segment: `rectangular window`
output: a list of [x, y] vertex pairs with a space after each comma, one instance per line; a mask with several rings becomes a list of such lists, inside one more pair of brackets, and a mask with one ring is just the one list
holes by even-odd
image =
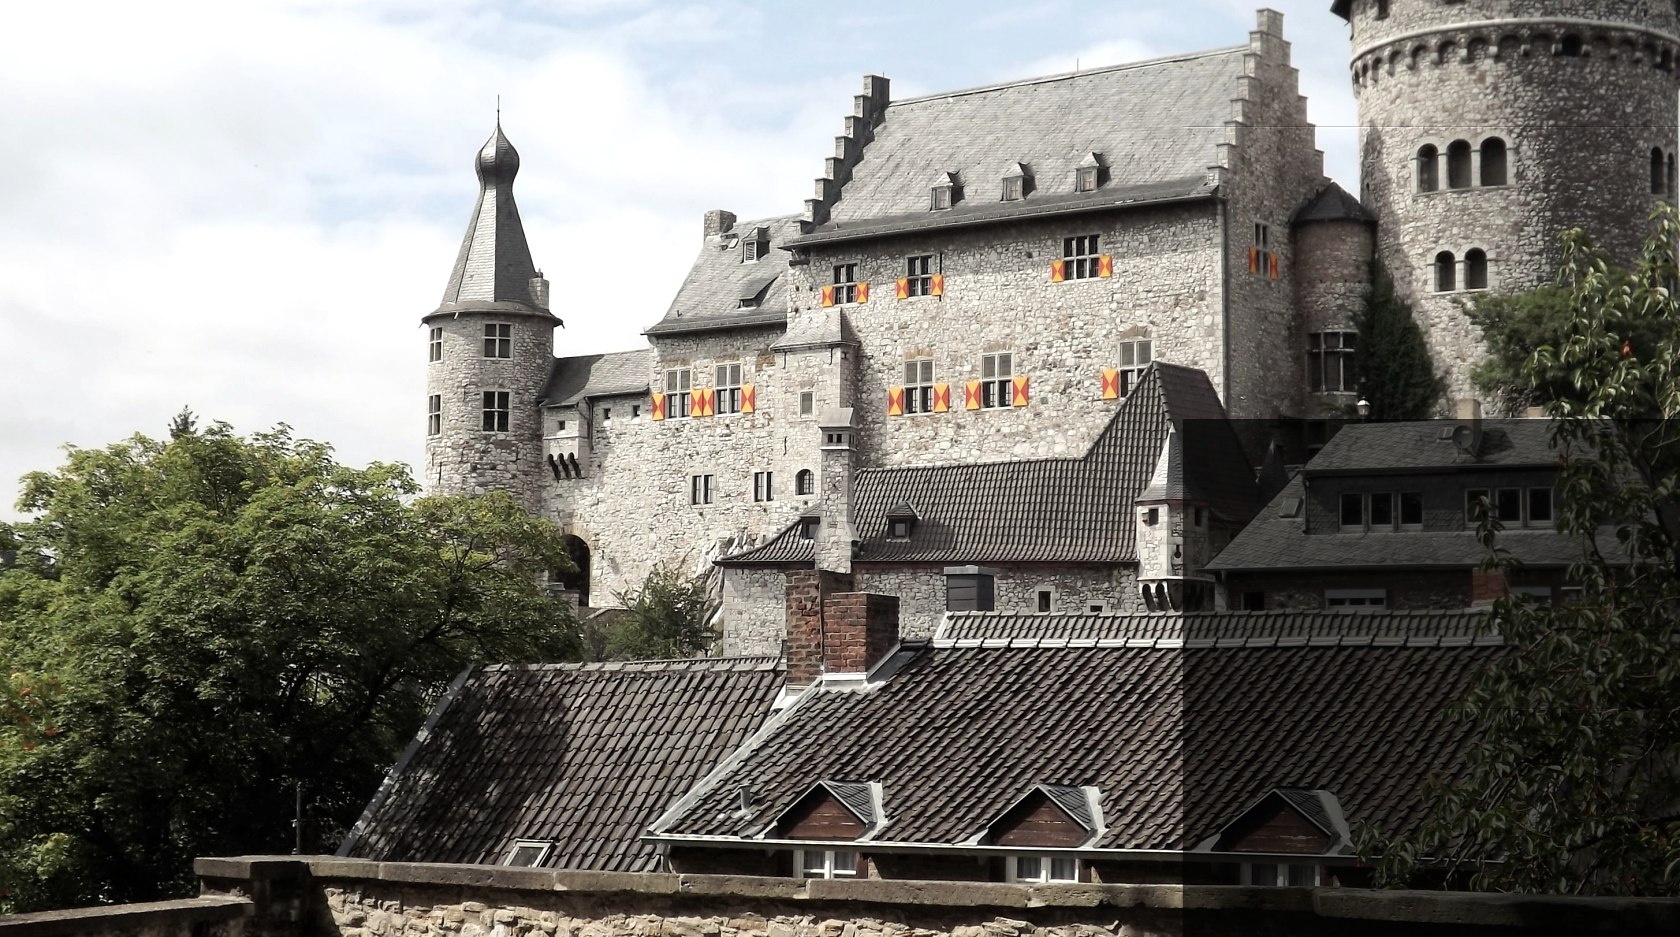
[[1531, 526], [1552, 526], [1554, 516], [1553, 503], [1553, 489], [1549, 487], [1527, 489], [1527, 510], [1526, 523]]
[[1002, 186], [1002, 200], [1007, 201], [1020, 200], [1024, 198], [1024, 176], [1017, 175], [1004, 178]]
[[1035, 608], [1038, 613], [1045, 614], [1049, 613], [1053, 610], [1054, 602], [1054, 594], [1051, 590], [1045, 589], [1036, 590], [1035, 599]]
[[1357, 346], [1357, 333], [1350, 331], [1328, 331], [1308, 334], [1308, 370], [1309, 390], [1313, 392], [1355, 392], [1357, 388], [1354, 367], [1354, 357]]
[[601, 419], [603, 423], [610, 423], [612, 419], [612, 409], [609, 407], [604, 407], [601, 412], [602, 414]]
[[443, 345], [443, 329], [439, 327], [432, 327], [429, 332], [429, 361], [433, 362], [442, 361]]
[[1503, 488], [1496, 491], [1494, 501], [1494, 514], [1502, 524], [1513, 525], [1521, 525], [1523, 518], [1523, 493], [1521, 489], [1509, 488]]
[[1152, 339], [1136, 339], [1122, 342], [1119, 348], [1120, 361], [1119, 374], [1119, 394], [1121, 398], [1127, 397], [1138, 382], [1152, 360]]
[[633, 420], [639, 418], [641, 414], [641, 404], [631, 404], [631, 417]]
[[814, 412], [815, 395], [814, 391], [802, 391], [799, 395], [799, 416], [812, 416]]
[[1402, 492], [1399, 496], [1399, 524], [1402, 529], [1421, 529], [1423, 522], [1423, 499], [1420, 492]]
[[709, 474], [690, 475], [690, 505], [702, 505], [711, 504], [713, 499], [713, 484], [714, 476]]
[[1364, 531], [1366, 518], [1365, 512], [1366, 500], [1364, 495], [1355, 493], [1345, 493], [1340, 496], [1340, 507], [1339, 516], [1341, 529], [1345, 531], [1351, 530]]
[[1066, 279], [1077, 279], [1094, 278], [1099, 275], [1099, 235], [1088, 235], [1065, 238], [1063, 255], [1064, 265], [1064, 275]]
[[1477, 489], [1467, 489], [1465, 493], [1465, 518], [1468, 524], [1474, 525], [1477, 521], [1478, 503], [1489, 499], [1490, 493], [1488, 489]]
[[486, 432], [508, 432], [510, 420], [510, 392], [493, 390], [482, 392], [482, 430]]
[[833, 283], [834, 301], [835, 305], [856, 303], [857, 297], [856, 263], [833, 265]]
[[773, 473], [769, 471], [759, 471], [754, 473], [754, 502], [768, 502], [773, 500]]
[[1010, 871], [1010, 881], [1031, 883], [1074, 882], [1079, 881], [1079, 865], [1077, 857], [1067, 856], [1016, 856], [1011, 864]]
[[895, 518], [889, 520], [888, 538], [895, 540], [906, 540], [910, 537], [912, 522], [907, 518]]
[[715, 412], [719, 414], [739, 413], [741, 408], [742, 369], [739, 363], [715, 365]]
[[1012, 353], [995, 353], [982, 355], [981, 372], [981, 407], [986, 408], [1004, 408], [1012, 406]]
[[932, 255], [920, 255], [907, 258], [907, 296], [927, 296], [932, 294], [933, 278]]
[[668, 418], [678, 418], [690, 416], [692, 373], [690, 368], [666, 370], [665, 374], [666, 414]]
[[934, 364], [932, 359], [912, 359], [905, 362], [904, 399], [904, 409], [906, 413], [931, 412], [933, 403], [934, 381]]
[[1268, 224], [1261, 222], [1256, 222], [1254, 226], [1254, 241], [1253, 246], [1263, 252], [1269, 250], [1269, 235], [1270, 229]]
[[483, 331], [484, 340], [483, 351], [483, 357], [506, 359], [511, 358], [511, 324], [485, 324]]
[[1243, 885], [1273, 887], [1316, 887], [1320, 878], [1318, 865], [1291, 863], [1256, 862], [1243, 864], [1241, 880]]
[[547, 841], [519, 840], [513, 846], [505, 862], [507, 866], [522, 867], [537, 867], [545, 860], [554, 843]]
[[1390, 493], [1376, 493], [1369, 496], [1369, 528], [1374, 531], [1381, 531], [1392, 530], [1394, 526], [1394, 496]]
[[794, 868], [797, 877], [826, 879], [840, 877], [857, 877], [858, 854], [852, 850], [796, 850], [794, 856]]
[[428, 436], [435, 436], [441, 434], [441, 395], [430, 395], [428, 399]]
[[818, 532], [820, 525], [820, 519], [816, 517], [802, 517], [799, 522], [798, 532], [800, 540], [814, 540]]
[[1386, 591], [1381, 589], [1326, 589], [1325, 594], [1325, 605], [1330, 608], [1353, 608], [1382, 609], [1386, 608]]

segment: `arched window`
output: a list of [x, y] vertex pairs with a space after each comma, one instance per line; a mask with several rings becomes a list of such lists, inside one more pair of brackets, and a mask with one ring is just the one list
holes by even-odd
[[1424, 145], [1417, 152], [1417, 172], [1418, 188], [1420, 192], [1429, 192], [1436, 191], [1438, 187], [1438, 149], [1432, 145]]
[[1481, 186], [1502, 186], [1508, 183], [1508, 149], [1505, 141], [1497, 137], [1490, 137], [1483, 141], [1481, 147]]
[[1451, 292], [1456, 290], [1456, 259], [1453, 253], [1449, 251], [1442, 251], [1435, 256], [1435, 288], [1437, 292]]
[[1652, 194], [1664, 194], [1666, 179], [1666, 164], [1664, 152], [1661, 148], [1652, 148], [1650, 162], [1650, 185]]
[[1472, 147], [1468, 141], [1458, 140], [1449, 145], [1447, 153], [1447, 185], [1449, 189], [1457, 189], [1468, 188], [1471, 184]]
[[1485, 252], [1479, 249], [1472, 249], [1466, 253], [1464, 260], [1465, 269], [1464, 274], [1464, 286], [1466, 290], [1484, 290], [1488, 288], [1488, 261]]
[[814, 494], [814, 474], [812, 470], [806, 469], [797, 472], [795, 478], [795, 496], [806, 496]]

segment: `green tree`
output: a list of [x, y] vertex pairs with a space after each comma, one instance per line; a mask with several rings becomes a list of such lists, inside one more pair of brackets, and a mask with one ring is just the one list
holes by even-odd
[[[1380, 876], [1388, 883], [1414, 882], [1429, 871], [1469, 874], [1474, 887], [1529, 892], [1680, 895], [1680, 500], [1680, 304], [1672, 291], [1680, 232], [1673, 213], [1663, 213], [1636, 269], [1618, 272], [1580, 231], [1566, 234], [1567, 265], [1560, 280], [1572, 311], [1561, 342], [1536, 346], [1524, 366], [1528, 391], [1567, 376], [1546, 407], [1561, 463], [1557, 528], [1582, 546], [1583, 559], [1569, 574], [1583, 589], [1581, 600], [1556, 608], [1509, 597], [1495, 604], [1489, 623], [1504, 636], [1508, 654], [1483, 672], [1458, 712], [1481, 732], [1460, 779], [1429, 788], [1432, 815], [1415, 835], [1393, 844], [1366, 838], [1365, 854], [1381, 857]], [[1485, 518], [1480, 526], [1492, 569], [1511, 570], [1497, 524]], [[1616, 534], [1611, 543], [1599, 531], [1607, 521]]]
[[719, 604], [713, 596], [709, 579], [705, 575], [685, 576], [673, 567], [663, 564], [653, 568], [640, 587], [615, 596], [625, 611], [614, 616], [606, 631], [606, 654], [611, 659], [674, 659], [695, 656], [704, 653], [719, 636], [712, 623]]
[[1410, 306], [1396, 294], [1391, 276], [1380, 263], [1372, 263], [1372, 291], [1355, 324], [1359, 339], [1354, 361], [1360, 397], [1370, 404], [1370, 420], [1418, 420], [1431, 418], [1444, 395], [1446, 385], [1435, 371], [1428, 349]]
[[1488, 354], [1472, 369], [1472, 383], [1502, 411], [1514, 413], [1568, 396], [1573, 390], [1571, 375], [1554, 361], [1543, 370], [1535, 370], [1532, 360], [1534, 350], [1543, 345], [1558, 346], [1566, 339], [1575, 315], [1570, 291], [1556, 284], [1518, 293], [1481, 293], [1464, 306], [1466, 316], [1482, 331]]
[[13, 527], [17, 562], [0, 572], [0, 856], [0, 911], [190, 895], [194, 855], [291, 851], [296, 791], [307, 802], [306, 849], [330, 848], [359, 813], [443, 686], [466, 665], [486, 660], [551, 661], [573, 657], [577, 641], [569, 614], [538, 587], [541, 572], [567, 563], [559, 531], [504, 496], [419, 499], [405, 468], [377, 463], [361, 470], [336, 464], [327, 445], [293, 438], [285, 428], [244, 439], [220, 423], [161, 442], [141, 436], [98, 450], [71, 450], [59, 471], [27, 475], [19, 507], [31, 517]]

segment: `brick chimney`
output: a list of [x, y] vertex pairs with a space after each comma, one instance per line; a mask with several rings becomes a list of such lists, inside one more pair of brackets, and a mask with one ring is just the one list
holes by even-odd
[[786, 586], [787, 643], [786, 648], [788, 683], [793, 686], [808, 686], [824, 675], [861, 677], [883, 659], [898, 642], [899, 602], [896, 596], [854, 592], [852, 576], [814, 569], [789, 571]]

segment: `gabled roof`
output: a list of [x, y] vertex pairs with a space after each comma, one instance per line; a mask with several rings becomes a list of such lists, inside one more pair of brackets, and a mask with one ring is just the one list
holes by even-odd
[[1298, 225], [1308, 223], [1334, 221], [1354, 221], [1370, 224], [1376, 224], [1376, 218], [1361, 203], [1338, 184], [1331, 181], [1298, 210], [1292, 219], [1292, 224]]
[[770, 658], [526, 666], [488, 666], [467, 674], [443, 702], [387, 779], [340, 850], [341, 855], [385, 861], [501, 864], [516, 840], [554, 841], [546, 867], [613, 871], [656, 871], [660, 858], [638, 835], [652, 819], [762, 725], [783, 682], [782, 665]]
[[1010, 814], [1035, 797], [1042, 796], [1071, 820], [1093, 837], [1099, 833], [1102, 825], [1100, 817], [1100, 791], [1090, 787], [1056, 784], [1038, 784], [1033, 786], [991, 820], [987, 825], [981, 836], [982, 841], [994, 840], [998, 834], [997, 828]]
[[[1481, 667], [1506, 651], [1495, 646], [1290, 646], [1221, 648], [948, 646], [935, 643], [911, 648], [897, 670], [867, 692], [818, 685], [804, 693], [740, 751], [653, 824], [649, 838], [671, 842], [748, 844], [777, 809], [824, 777], [868, 778], [892, 792], [893, 820], [875, 846], [964, 844], [1036, 784], [1093, 786], [1101, 790], [1105, 830], [1086, 850], [1179, 851], [1216, 832], [1258, 796], [1280, 786], [1335, 790], [1351, 822], [1368, 822], [1393, 835], [1411, 830], [1424, 817], [1423, 783], [1432, 772], [1454, 779], [1475, 736], [1472, 725], [1448, 718], [1446, 707], [1465, 693]], [[763, 805], [737, 814], [734, 791], [747, 784]]]
[[[786, 322], [788, 252], [778, 249], [799, 232], [798, 218], [790, 216], [736, 222], [728, 231], [705, 237], [699, 253], [664, 317], [644, 332], [650, 336], [672, 335], [732, 328], [779, 326]], [[770, 249], [756, 261], [743, 261], [744, 244], [759, 227], [769, 231]], [[743, 298], [756, 301], [743, 307]]]
[[647, 394], [654, 360], [652, 349], [638, 349], [624, 352], [556, 358], [539, 403], [550, 406], [575, 404], [583, 398]]
[[867, 783], [821, 780], [796, 798], [777, 814], [771, 831], [785, 823], [787, 814], [814, 796], [829, 796], [855, 818], [865, 828], [861, 838], [867, 838], [875, 832], [884, 819], [877, 807], [877, 798], [881, 796], [878, 786]]
[[[829, 221], [793, 243], [799, 244], [927, 226], [940, 226], [1212, 195], [1207, 172], [1218, 160], [1217, 145], [1224, 141], [1248, 46], [1243, 46], [932, 95], [890, 103], [832, 209]], [[948, 211], [928, 212], [927, 181], [943, 170], [964, 180], [964, 199]], [[1025, 200], [1001, 202], [1004, 159], [1025, 163], [1034, 178], [1034, 190]], [[1074, 192], [1074, 167], [1095, 150], [1109, 168], [1109, 180], [1094, 192]]]
[[1240, 812], [1197, 848], [1202, 851], [1223, 851], [1228, 846], [1227, 837], [1233, 833], [1253, 815], [1274, 800], [1301, 817], [1323, 834], [1330, 843], [1323, 855], [1351, 855], [1354, 850], [1352, 833], [1338, 798], [1331, 791], [1323, 790], [1280, 787], [1266, 793]]
[[1486, 637], [1487, 609], [1387, 611], [1362, 612], [1299, 610], [1201, 612], [1181, 615], [1150, 613], [1116, 614], [1079, 613], [1043, 614], [982, 612], [949, 612], [934, 638], [941, 643], [986, 642], [1044, 643], [1059, 642], [1131, 642], [1144, 645], [1175, 642], [1190, 645], [1238, 645], [1281, 641], [1303, 643], [1409, 643], [1421, 646], [1445, 641], [1462, 643]]
[[[1170, 427], [1183, 438], [1186, 485], [1219, 515], [1240, 524], [1258, 505], [1252, 469], [1205, 373], [1156, 361], [1083, 456], [982, 463], [861, 469], [854, 487], [853, 522], [860, 540], [856, 561], [938, 563], [1071, 562], [1118, 563], [1136, 560], [1133, 504], [1153, 473]], [[812, 562], [814, 542], [800, 539], [794, 524], [761, 545], [718, 561], [724, 565], [772, 565]], [[900, 504], [914, 504], [918, 518], [910, 539], [889, 539], [888, 510]]]

